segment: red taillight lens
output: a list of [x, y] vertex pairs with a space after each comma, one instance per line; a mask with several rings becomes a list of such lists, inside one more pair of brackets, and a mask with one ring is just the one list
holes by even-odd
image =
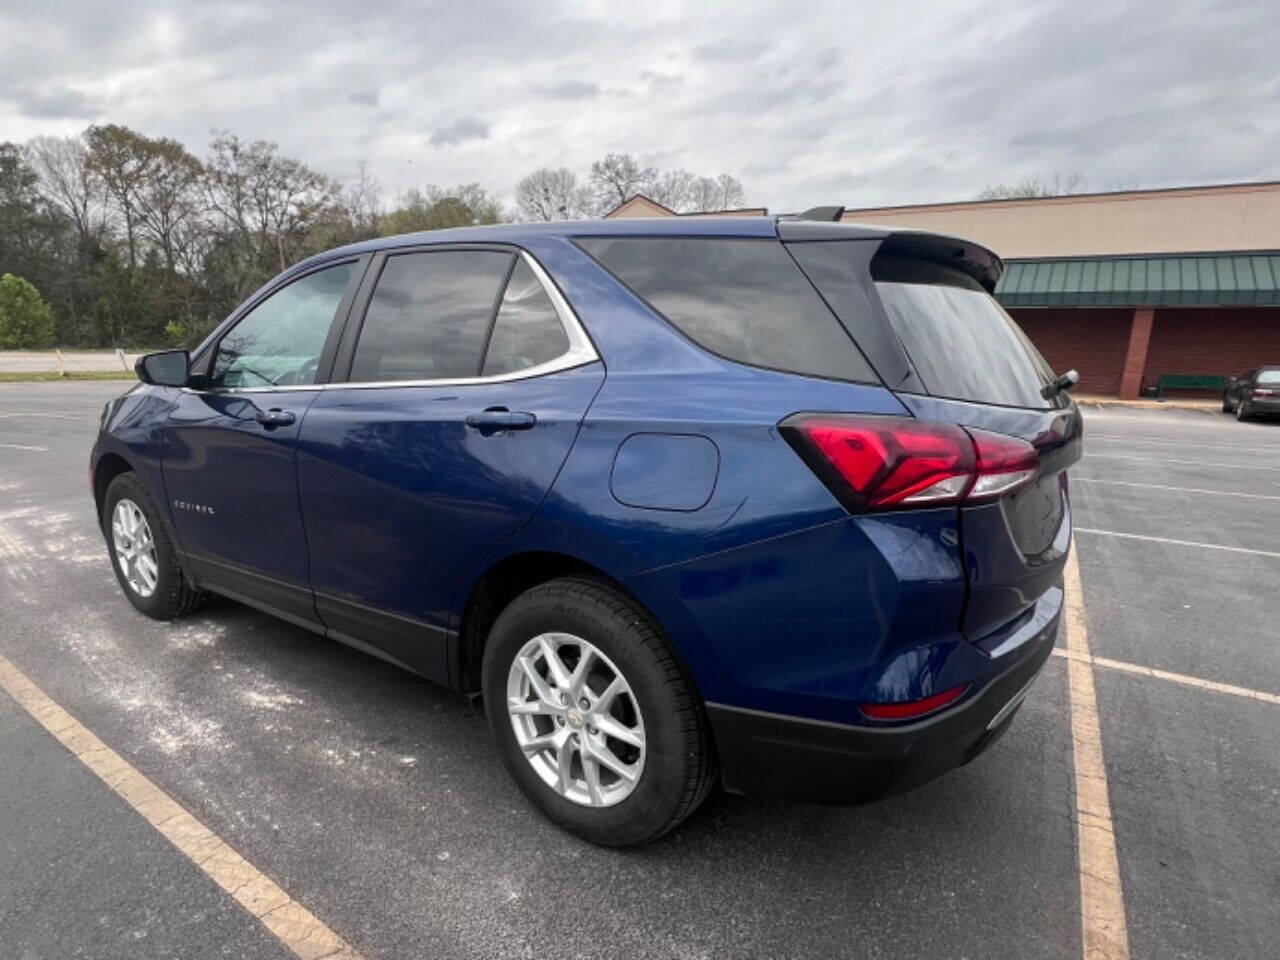
[[797, 419], [792, 426], [825, 458], [825, 462], [849, 487], [855, 501], [865, 509], [953, 500], [967, 492], [974, 470], [974, 451], [969, 436], [956, 425], [891, 418], [814, 417]]
[[1026, 440], [976, 429], [968, 428], [975, 446], [977, 465], [977, 477], [973, 486], [967, 495], [968, 500], [987, 500], [996, 498], [1034, 479], [1039, 470], [1039, 458], [1033, 446]]
[[1267, 398], [1274, 397], [1276, 394], [1275, 390], [1266, 388], [1257, 388], [1252, 391], [1252, 396], [1256, 398]]
[[897, 417], [868, 417], [852, 415], [800, 414], [781, 422], [783, 435], [848, 508], [855, 511], [909, 507], [994, 499], [1034, 479], [1039, 469], [1038, 457], [1031, 444], [1021, 439], [948, 424]]
[[942, 709], [959, 699], [968, 688], [968, 684], [963, 684], [922, 699], [903, 702], [877, 703], [858, 703], [859, 709], [867, 718], [879, 720], [902, 720], [919, 718]]

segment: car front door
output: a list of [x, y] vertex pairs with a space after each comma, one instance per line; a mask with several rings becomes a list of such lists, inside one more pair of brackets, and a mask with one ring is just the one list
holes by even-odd
[[163, 469], [166, 491], [179, 542], [201, 584], [250, 603], [266, 604], [292, 620], [313, 624], [316, 618], [308, 581], [308, 559], [298, 500], [296, 462], [298, 430], [308, 407], [315, 401], [336, 349], [343, 309], [358, 282], [360, 261], [352, 260], [306, 273], [258, 300], [195, 364], [193, 387], [179, 391], [167, 420]]
[[447, 683], [452, 595], [466, 567], [487, 547], [518, 530], [533, 515], [566, 458], [581, 421], [604, 376], [603, 368], [568, 306], [532, 259], [509, 248], [419, 250], [385, 255], [372, 264], [339, 354], [334, 380], [349, 355], [348, 382], [330, 384], [306, 413], [299, 442], [299, 482], [317, 611], [334, 636], [378, 652], [430, 678]]

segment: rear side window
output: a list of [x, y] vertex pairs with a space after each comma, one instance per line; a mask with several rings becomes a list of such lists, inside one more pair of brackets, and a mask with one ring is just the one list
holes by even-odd
[[459, 250], [400, 254], [388, 258], [380, 274], [359, 335], [350, 377], [353, 382], [473, 378], [481, 374], [481, 360], [500, 291], [512, 267], [513, 255], [495, 251]]
[[1257, 375], [1255, 382], [1256, 384], [1269, 386], [1280, 385], [1280, 369], [1261, 370]]
[[977, 281], [962, 271], [928, 261], [876, 255], [871, 264], [872, 277], [892, 325], [914, 365], [925, 389], [934, 396], [1007, 406], [1045, 408], [1052, 406], [1039, 391], [1054, 378], [1046, 362], [1001, 306]]
[[750, 365], [827, 378], [879, 383], [870, 366], [779, 241], [764, 239], [694, 238], [591, 238], [580, 238], [581, 247], [690, 339], [722, 357]]
[[521, 258], [516, 264], [502, 298], [485, 357], [482, 375], [492, 376], [515, 372], [551, 361], [568, 351], [570, 344], [555, 308], [546, 291], [526, 262]]

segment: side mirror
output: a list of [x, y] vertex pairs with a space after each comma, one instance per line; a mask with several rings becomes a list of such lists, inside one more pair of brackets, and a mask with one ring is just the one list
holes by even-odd
[[178, 387], [187, 385], [190, 375], [190, 356], [187, 350], [171, 350], [152, 353], [139, 357], [135, 364], [135, 372], [143, 383], [156, 385]]

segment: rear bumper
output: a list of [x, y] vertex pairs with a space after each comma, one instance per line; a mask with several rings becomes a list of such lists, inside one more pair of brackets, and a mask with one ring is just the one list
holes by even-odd
[[1280, 398], [1257, 398], [1249, 397], [1244, 400], [1245, 407], [1248, 412], [1260, 415], [1271, 415], [1280, 414]]
[[718, 748], [723, 784], [728, 791], [821, 803], [864, 803], [907, 790], [966, 763], [990, 746], [1008, 727], [1029, 687], [1050, 655], [1057, 633], [1058, 617], [1027, 645], [1016, 663], [954, 708], [917, 723], [889, 727], [857, 726], [798, 718], [711, 703], [706, 705]]

